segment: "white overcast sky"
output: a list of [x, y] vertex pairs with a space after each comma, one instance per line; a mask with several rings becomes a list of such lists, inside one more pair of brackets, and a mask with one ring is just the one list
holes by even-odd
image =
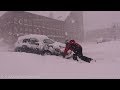
[[[120, 22], [120, 11], [84, 11], [84, 26], [85, 30], [92, 30], [102, 28], [110, 27], [112, 24], [113, 23]], [[54, 17], [62, 16], [65, 17], [69, 14], [69, 11], [54, 11], [53, 14], [54, 12]], [[48, 16], [49, 12], [50, 11], [28, 11], [36, 14], [38, 14]], [[6, 12], [4, 11], [0, 11], [0, 15], [4, 14]]]

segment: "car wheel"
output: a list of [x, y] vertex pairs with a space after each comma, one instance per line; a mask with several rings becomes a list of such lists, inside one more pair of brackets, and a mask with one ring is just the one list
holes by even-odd
[[44, 51], [44, 55], [51, 55], [53, 54], [49, 51]]
[[37, 48], [35, 48], [34, 51], [35, 54], [40, 54], [40, 50]]
[[20, 47], [17, 47], [15, 50], [15, 52], [21, 52], [22, 51]]
[[22, 52], [29, 52], [29, 48], [25, 45], [23, 45], [22, 48]]

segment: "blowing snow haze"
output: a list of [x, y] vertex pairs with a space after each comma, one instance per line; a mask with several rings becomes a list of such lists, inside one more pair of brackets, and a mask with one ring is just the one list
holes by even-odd
[[[4, 44], [4, 39], [0, 39], [0, 78], [27, 78], [52, 79], [67, 79], [65, 78], [72, 79], [79, 79], [108, 78], [120, 78], [120, 52], [120, 38], [116, 40], [112, 40], [108, 42], [92, 43], [81, 43], [81, 44], [83, 47], [83, 54], [86, 56], [93, 58], [97, 62], [87, 63], [83, 61], [84, 62], [77, 62], [72, 59], [66, 59], [62, 57], [57, 56], [49, 55], [44, 56], [30, 53], [20, 52], [13, 52], [11, 49], [11, 47], [7, 46], [5, 42]], [[111, 27], [111, 24], [115, 22], [120, 22], [120, 12], [118, 11], [113, 11], [115, 12], [109, 11], [84, 11], [84, 26], [85, 30], [92, 30], [100, 28]], [[52, 17], [57, 18], [64, 20], [67, 15], [69, 15], [69, 12], [64, 11], [58, 12], [59, 11], [54, 11], [51, 14]], [[49, 11], [26, 11], [33, 13], [46, 16], [49, 16]], [[2, 15], [6, 12], [4, 11], [0, 11], [0, 15]], [[95, 34], [92, 34], [92, 36], [95, 36]], [[87, 37], [90, 38], [90, 36]], [[98, 31], [101, 29], [97, 30]]]
[[61, 57], [55, 56], [48, 56], [50, 55], [44, 56], [21, 52], [10, 52], [6, 50], [8, 49], [1, 46], [0, 49], [0, 78], [22, 78], [47, 79], [96, 79], [100, 78], [102, 79], [106, 78], [108, 79], [112, 78], [115, 79], [119, 79], [120, 77], [120, 69], [119, 71], [120, 65], [120, 54], [119, 56], [120, 50], [120, 41], [110, 41], [112, 42], [108, 42], [100, 44], [87, 44], [83, 45], [84, 47], [84, 54], [97, 60], [97, 62], [90, 63], [82, 62], [84, 63], [79, 63], [70, 59], [65, 59]]
[[[84, 11], [84, 29], [87, 30], [92, 30], [97, 29], [110, 27], [112, 24], [117, 22], [118, 24], [120, 21], [119, 17], [120, 19], [120, 11]], [[52, 11], [54, 15], [55, 19], [56, 18], [62, 17], [60, 18], [64, 20], [67, 16], [68, 14], [69, 16], [70, 11]], [[35, 14], [37, 14], [47, 16], [49, 16], [47, 15], [51, 12], [49, 11], [27, 11]], [[0, 16], [4, 14], [6, 11], [0, 11]]]

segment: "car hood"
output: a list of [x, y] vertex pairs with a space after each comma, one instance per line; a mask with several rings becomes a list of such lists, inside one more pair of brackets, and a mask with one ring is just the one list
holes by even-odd
[[64, 43], [56, 42], [52, 44], [49, 45], [51, 45], [55, 48], [61, 49], [59, 48], [65, 48], [65, 44]]

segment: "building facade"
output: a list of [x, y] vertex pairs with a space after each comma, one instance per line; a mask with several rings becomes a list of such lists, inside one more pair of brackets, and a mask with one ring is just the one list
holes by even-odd
[[1, 36], [5, 38], [5, 40], [10, 41], [11, 41], [15, 42], [19, 36], [29, 34], [34, 34], [47, 35], [48, 37], [57, 41], [61, 41], [64, 40], [64, 21], [61, 21], [54, 19], [49, 18], [44, 16], [33, 14], [28, 12], [20, 11], [9, 11], [11, 12], [6, 12], [0, 19], [1, 19], [0, 22], [0, 32]]
[[[16, 42], [18, 37], [23, 35], [32, 34], [36, 34], [45, 35], [52, 39], [56, 40], [54, 41], [64, 42], [66, 38], [69, 38], [77, 40], [83, 41], [83, 35], [84, 37], [83, 30], [83, 21], [82, 12], [71, 12], [69, 16], [67, 17], [65, 21], [63, 21], [47, 17], [23, 11], [8, 11], [10, 12], [6, 12], [2, 17], [1, 15], [0, 22], [0, 37], [2, 37], [7, 41], [5, 42], [9, 42], [13, 43]], [[66, 35], [66, 31], [67, 33], [69, 35]]]

